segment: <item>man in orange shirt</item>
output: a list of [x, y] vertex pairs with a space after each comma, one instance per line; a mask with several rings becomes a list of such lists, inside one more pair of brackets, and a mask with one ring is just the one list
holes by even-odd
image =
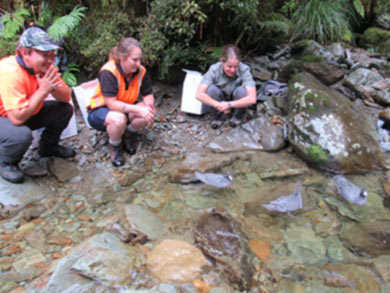
[[[61, 78], [57, 68], [53, 66], [55, 58], [55, 52], [59, 47], [44, 30], [36, 27], [31, 27], [24, 32], [19, 39], [19, 43], [16, 49], [16, 55], [7, 57], [0, 60], [0, 174], [3, 179], [13, 183], [23, 183], [23, 174], [18, 165], [23, 156], [32, 142], [32, 130], [45, 128], [42, 133], [38, 151], [41, 156], [56, 156], [64, 158], [73, 157], [76, 152], [72, 149], [58, 144], [62, 132], [66, 127], [73, 114], [73, 107], [69, 102], [71, 98], [71, 91]], [[56, 99], [44, 101], [50, 94]]]

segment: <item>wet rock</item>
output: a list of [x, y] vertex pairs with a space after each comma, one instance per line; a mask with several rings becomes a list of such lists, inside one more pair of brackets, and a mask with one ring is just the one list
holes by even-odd
[[382, 279], [388, 282], [390, 279], [390, 255], [386, 255], [384, 256], [380, 256], [374, 259], [373, 262], [376, 269], [379, 273], [381, 275]]
[[208, 144], [207, 148], [215, 152], [235, 152], [249, 150], [277, 151], [284, 147], [285, 143], [283, 133], [283, 129], [280, 125], [274, 124], [270, 120], [263, 116], [250, 121], [236, 128], [231, 129], [218, 136]]
[[54, 175], [60, 182], [65, 182], [71, 179], [79, 174], [79, 172], [75, 163], [59, 158], [55, 158], [50, 162], [49, 166], [50, 170]]
[[207, 256], [215, 262], [222, 272], [223, 276], [227, 279], [232, 286], [236, 286], [241, 290], [250, 290], [254, 269], [251, 263], [252, 256], [247, 244], [248, 240], [241, 230], [240, 224], [227, 214], [214, 211], [215, 212], [204, 214], [198, 219], [194, 228], [195, 243], [203, 252]]
[[89, 251], [82, 256], [72, 265], [71, 269], [82, 275], [99, 283], [111, 288], [123, 288], [135, 281], [137, 275], [133, 272], [135, 267], [139, 266], [141, 263], [141, 258], [137, 248], [128, 246], [130, 247], [122, 247], [127, 250], [126, 253], [115, 251], [111, 249], [109, 250], [102, 248], [96, 247], [93, 251]]
[[327, 262], [326, 251], [325, 247], [321, 238], [317, 237], [312, 229], [307, 227], [300, 227], [293, 225], [288, 229], [287, 229], [283, 235], [285, 240], [293, 258], [302, 263], [306, 265], [322, 265]]
[[347, 173], [362, 173], [377, 169], [383, 165], [383, 158], [374, 124], [364, 115], [353, 107], [350, 101], [339, 93], [331, 90], [322, 84], [308, 73], [297, 74], [289, 84], [290, 89], [289, 93], [290, 105], [288, 138], [298, 155], [313, 166], [327, 171]]
[[199, 249], [184, 241], [167, 239], [158, 244], [157, 244], [149, 254], [147, 259], [147, 263], [150, 273], [156, 278], [163, 282], [185, 283], [190, 282], [199, 277], [203, 266], [207, 266], [207, 262], [206, 259]]
[[369, 193], [367, 198], [367, 202], [365, 206], [357, 206], [349, 203], [345, 201], [341, 201], [336, 198], [325, 198], [325, 201], [335, 209], [342, 215], [347, 217], [353, 220], [364, 223], [365, 222], [386, 221], [390, 221], [390, 214], [387, 209], [383, 206], [383, 198], [378, 195], [374, 193]]
[[184, 183], [188, 183], [198, 181], [194, 175], [195, 171], [204, 172], [212, 172], [217, 170], [232, 163], [232, 162], [241, 156], [237, 154], [218, 154], [207, 152], [200, 152], [193, 152], [187, 153], [184, 159], [180, 162], [173, 162], [168, 166], [169, 174], [169, 179], [171, 182]]
[[[69, 292], [99, 292], [99, 288], [108, 291], [107, 287], [103, 286], [89, 278], [82, 276], [71, 268], [78, 262], [77, 268], [83, 268], [86, 274], [100, 278], [98, 281], [104, 282], [109, 285], [115, 287], [120, 287], [123, 282], [133, 280], [134, 276], [130, 270], [121, 270], [126, 264], [122, 263], [120, 270], [116, 270], [115, 263], [111, 263], [110, 258], [114, 255], [117, 260], [122, 256], [124, 260], [128, 260], [128, 268], [132, 268], [131, 264], [137, 264], [138, 255], [138, 249], [124, 244], [117, 237], [112, 234], [106, 232], [94, 236], [84, 241], [69, 252], [68, 255], [61, 259], [52, 275], [46, 288], [46, 293]], [[95, 265], [96, 266], [108, 273], [101, 276], [98, 271], [94, 270]], [[97, 257], [103, 257], [104, 263], [98, 261], [95, 263], [91, 260], [97, 260]], [[113, 275], [111, 272], [121, 273], [117, 276]], [[104, 256], [109, 256], [105, 259]], [[80, 261], [82, 258], [83, 262]]]
[[42, 274], [44, 272], [40, 269], [39, 268], [39, 264], [45, 263], [46, 259], [43, 254], [39, 251], [34, 249], [30, 249], [32, 250], [27, 250], [17, 257], [13, 264], [13, 266], [17, 273], [22, 275], [24, 274], [29, 275], [31, 279]]
[[344, 58], [345, 54], [343, 46], [339, 43], [332, 43], [332, 44], [326, 47], [333, 55], [336, 59], [336, 61], [342, 61]]
[[26, 177], [24, 183], [18, 185], [7, 182], [0, 177], [0, 196], [1, 214], [5, 217], [7, 217], [14, 213], [18, 211], [30, 203], [37, 201], [45, 197], [49, 197], [51, 193], [49, 187], [38, 183], [30, 178]]
[[120, 221], [121, 225], [128, 231], [129, 231], [134, 235], [140, 235], [145, 234], [149, 240], [156, 240], [164, 234], [165, 230], [164, 226], [160, 219], [151, 212], [139, 205], [122, 205], [117, 208]]
[[29, 221], [40, 217], [46, 210], [47, 209], [43, 206], [39, 205], [40, 206], [33, 206], [28, 208], [23, 211], [23, 216], [24, 220]]
[[380, 292], [380, 287], [373, 272], [361, 266], [349, 264], [329, 264], [324, 267], [324, 270], [328, 276], [323, 280], [334, 287], [348, 287], [354, 290], [354, 292], [368, 292], [373, 293]]
[[376, 221], [378, 222], [358, 223], [344, 223], [341, 230], [339, 235], [342, 241], [344, 241], [349, 248], [353, 251], [360, 253], [365, 253], [372, 256], [383, 255], [390, 255], [390, 228], [389, 221]]

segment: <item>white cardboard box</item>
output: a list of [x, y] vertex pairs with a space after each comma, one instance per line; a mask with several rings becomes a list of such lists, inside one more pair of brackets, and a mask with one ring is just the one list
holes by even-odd
[[78, 104], [85, 123], [90, 129], [91, 127], [88, 122], [88, 114], [86, 109], [89, 104], [90, 98], [94, 95], [96, 88], [98, 84], [98, 81], [99, 80], [96, 79], [89, 81], [81, 84], [81, 85], [72, 88], [72, 89], [74, 93]]
[[208, 107], [198, 100], [196, 98], [196, 94], [197, 88], [202, 78], [203, 77], [201, 73], [196, 71], [182, 69], [186, 72], [186, 76], [184, 80], [182, 93], [181, 106], [181, 111], [187, 113], [201, 115], [208, 111]]

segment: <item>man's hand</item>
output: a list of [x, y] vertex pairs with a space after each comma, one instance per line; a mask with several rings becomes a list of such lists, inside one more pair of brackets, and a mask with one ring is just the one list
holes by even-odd
[[41, 78], [38, 74], [37, 78], [39, 85], [39, 90], [40, 90], [45, 93], [48, 94], [54, 90], [62, 83], [60, 79], [60, 75], [57, 68], [53, 66], [51, 66]]

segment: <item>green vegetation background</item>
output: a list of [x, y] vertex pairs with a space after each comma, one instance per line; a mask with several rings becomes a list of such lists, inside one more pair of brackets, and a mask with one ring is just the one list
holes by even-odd
[[[376, 13], [390, 10], [390, 1], [360, 0], [241, 0], [102, 0], [98, 1], [84, 0], [37, 1], [1, 0], [1, 14], [2, 32], [0, 36], [0, 57], [12, 54], [22, 29], [22, 21], [33, 22], [46, 28], [51, 35], [62, 42], [65, 49], [61, 54], [66, 55], [62, 70], [70, 86], [77, 84], [76, 76], [78, 71], [82, 71], [88, 78], [94, 78], [102, 64], [106, 61], [110, 50], [124, 36], [131, 36], [140, 40], [144, 51], [144, 63], [153, 73], [153, 77], [169, 83], [177, 82], [182, 68], [204, 71], [219, 58], [222, 46], [231, 42], [239, 46], [244, 55], [260, 55], [284, 43], [305, 39], [315, 40], [322, 44], [326, 44], [337, 41], [347, 45], [354, 45], [362, 38], [363, 30], [371, 25]], [[388, 34], [375, 34], [375, 43], [368, 43], [371, 49], [390, 53], [390, 46]], [[374, 39], [371, 35], [365, 39]]]

